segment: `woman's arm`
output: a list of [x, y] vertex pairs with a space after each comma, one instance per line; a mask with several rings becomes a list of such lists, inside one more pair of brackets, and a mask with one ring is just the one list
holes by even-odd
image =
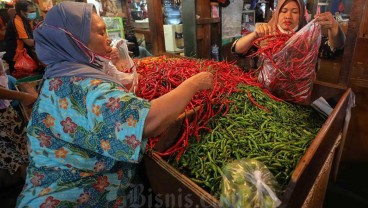
[[256, 27], [255, 31], [239, 39], [235, 44], [234, 49], [235, 49], [234, 52], [241, 54], [247, 53], [252, 46], [254, 41], [258, 38], [260, 38], [270, 34], [273, 33], [274, 29], [269, 24], [265, 23], [263, 24], [261, 24]]
[[30, 47], [34, 47], [34, 40], [32, 39], [23, 39], [23, 42]]
[[330, 12], [326, 12], [326, 13], [319, 14], [315, 16], [316, 21], [321, 25], [322, 29], [327, 29], [328, 33], [328, 39], [330, 46], [336, 49], [340, 49], [344, 47], [346, 38], [345, 34], [336, 20], [335, 20]]
[[170, 92], [152, 101], [151, 102], [151, 107], [146, 118], [143, 133], [143, 138], [152, 137], [158, 135], [164, 131], [170, 124], [174, 122], [179, 115], [184, 112], [185, 108], [189, 103], [193, 96], [199, 91], [213, 88], [213, 75], [208, 72], [202, 72], [188, 79], [176, 88]]
[[37, 97], [31, 94], [26, 93], [17, 91], [11, 90], [1, 87], [0, 88], [0, 99], [14, 100], [18, 100], [22, 102], [25, 105], [29, 105], [34, 103], [37, 98]]

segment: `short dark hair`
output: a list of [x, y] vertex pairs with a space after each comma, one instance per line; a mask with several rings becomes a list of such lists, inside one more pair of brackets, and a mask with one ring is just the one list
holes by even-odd
[[17, 2], [16, 0], [15, 9], [17, 14], [20, 14], [21, 11], [26, 12], [27, 12], [28, 8], [28, 6], [35, 6], [33, 2], [24, 0], [18, 0]]

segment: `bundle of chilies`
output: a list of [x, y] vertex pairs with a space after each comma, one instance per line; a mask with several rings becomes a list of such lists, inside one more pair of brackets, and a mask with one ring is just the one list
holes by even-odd
[[[225, 115], [228, 111], [230, 102], [227, 98], [233, 93], [239, 91], [236, 87], [240, 83], [245, 83], [258, 86], [257, 80], [237, 66], [231, 63], [223, 62], [217, 62], [210, 60], [202, 60], [186, 58], [169, 58], [164, 55], [159, 57], [150, 57], [137, 61], [137, 71], [140, 75], [137, 96], [144, 98], [148, 100], [152, 100], [169, 92], [174, 89], [185, 80], [198, 73], [204, 71], [208, 71], [214, 73], [214, 89], [204, 91], [197, 93], [186, 108], [186, 111], [195, 110], [194, 116], [191, 120], [186, 116], [184, 119], [183, 132], [178, 140], [174, 145], [164, 152], [160, 152], [159, 155], [166, 156], [176, 153], [178, 160], [188, 144], [189, 136], [195, 136], [199, 142], [199, 131], [202, 130], [212, 131], [206, 125], [213, 116], [220, 114]], [[159, 138], [150, 138], [148, 142], [148, 149], [153, 148]]]
[[258, 49], [258, 51], [250, 56], [262, 55], [264, 59], [257, 72], [259, 72], [258, 77], [260, 83], [274, 95], [283, 100], [299, 104], [309, 104], [313, 85], [315, 77], [315, 68], [317, 61], [319, 48], [321, 40], [321, 26], [313, 21], [311, 21], [299, 31], [297, 33], [285, 34], [279, 31], [274, 35], [269, 35], [258, 39], [253, 43]]

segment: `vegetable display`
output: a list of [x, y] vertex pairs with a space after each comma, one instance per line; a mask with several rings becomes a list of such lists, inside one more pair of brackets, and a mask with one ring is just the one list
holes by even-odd
[[[200, 139], [198, 133], [201, 130], [212, 131], [206, 125], [211, 117], [220, 114], [225, 115], [229, 108], [229, 102], [228, 97], [235, 92], [240, 90], [235, 87], [240, 83], [245, 83], [255, 85], [261, 85], [251, 75], [246, 73], [236, 65], [225, 62], [217, 62], [210, 60], [202, 60], [186, 58], [169, 58], [165, 56], [151, 57], [143, 59], [137, 63], [137, 72], [142, 75], [139, 79], [139, 86], [137, 92], [137, 96], [150, 100], [154, 99], [169, 92], [190, 77], [202, 71], [211, 71], [214, 75], [214, 89], [200, 92], [196, 94], [187, 107], [186, 112], [201, 106], [196, 112], [194, 120], [189, 120], [186, 116], [183, 127], [184, 131], [176, 144], [164, 152], [158, 154], [162, 156], [167, 156], [177, 152], [177, 159], [179, 160], [182, 153], [188, 144], [188, 137], [194, 135], [198, 142]], [[150, 138], [148, 148], [151, 149], [157, 142], [159, 138]]]
[[[238, 67], [230, 63], [184, 58], [170, 58], [163, 56], [146, 58], [137, 62], [137, 72], [142, 75], [139, 81], [138, 96], [151, 100], [169, 92], [188, 78], [201, 71], [211, 71], [214, 75], [214, 89], [201, 92], [196, 95], [187, 107], [187, 111], [197, 109], [191, 120], [185, 117], [182, 128], [183, 132], [177, 142], [168, 151], [157, 153], [164, 157], [168, 156], [168, 162], [203, 188], [213, 195], [219, 198], [221, 177], [223, 173], [222, 168], [227, 164], [237, 159], [247, 158], [263, 162], [275, 177], [280, 186], [279, 193], [284, 191], [296, 166], [325, 120], [309, 107], [283, 102], [268, 91], [261, 88], [262, 84], [250, 73], [246, 73]], [[148, 149], [152, 148], [157, 142], [158, 138], [149, 138]]]
[[[217, 115], [210, 120], [207, 126], [213, 130], [210, 132], [204, 131], [200, 132], [200, 142], [197, 142], [192, 136], [189, 140], [189, 144], [179, 161], [169, 159], [169, 163], [213, 195], [219, 197], [222, 168], [228, 163], [236, 159], [246, 158], [255, 159], [265, 164], [275, 177], [280, 185], [280, 192], [283, 192], [289, 182], [291, 174], [325, 120], [309, 107], [282, 102], [278, 102], [266, 95], [259, 87], [248, 85], [240, 85], [238, 88], [240, 92], [235, 93], [230, 96], [231, 104], [228, 112], [226, 116]], [[265, 108], [265, 110], [255, 106], [248, 96], [248, 92], [251, 95], [252, 99]]]

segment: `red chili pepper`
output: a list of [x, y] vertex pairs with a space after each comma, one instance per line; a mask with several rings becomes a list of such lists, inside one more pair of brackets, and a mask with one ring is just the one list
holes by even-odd
[[[186, 112], [194, 109], [195, 114], [190, 121], [186, 116], [183, 126], [183, 132], [176, 143], [166, 151], [158, 154], [162, 156], [169, 156], [177, 152], [176, 159], [180, 159], [181, 154], [183, 154], [189, 142], [189, 137], [194, 136], [199, 142], [199, 131], [212, 131], [206, 125], [213, 116], [220, 114], [225, 115], [229, 109], [230, 102], [228, 98], [233, 92], [238, 92], [237, 85], [241, 83], [261, 86], [254, 77], [253, 73], [246, 73], [240, 68], [232, 63], [224, 62], [217, 62], [210, 60], [202, 60], [186, 58], [168, 58], [164, 56], [159, 57], [151, 57], [143, 59], [137, 63], [137, 72], [143, 76], [139, 81], [139, 86], [137, 96], [150, 100], [154, 99], [174, 89], [185, 80], [202, 71], [211, 71], [214, 75], [214, 86], [213, 90], [202, 91], [196, 94], [186, 108]], [[149, 139], [148, 145], [148, 149], [152, 149], [159, 139]]]

